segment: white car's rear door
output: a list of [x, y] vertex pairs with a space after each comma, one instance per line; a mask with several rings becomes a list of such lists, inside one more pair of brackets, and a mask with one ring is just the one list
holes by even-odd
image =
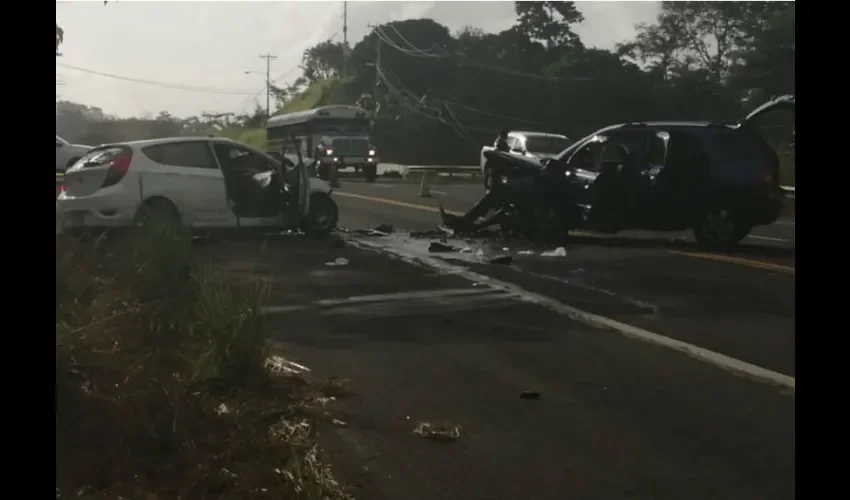
[[227, 210], [227, 200], [223, 176], [213, 155], [208, 141], [171, 142], [144, 147], [141, 151], [156, 164], [157, 180], [165, 195], [177, 205], [184, 223], [199, 227], [214, 227], [226, 220]]

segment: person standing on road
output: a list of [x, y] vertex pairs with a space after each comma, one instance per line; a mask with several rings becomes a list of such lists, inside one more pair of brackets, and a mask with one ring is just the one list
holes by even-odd
[[503, 129], [500, 131], [496, 141], [494, 147], [497, 151], [508, 152], [510, 151], [507, 141], [508, 135], [508, 131]]

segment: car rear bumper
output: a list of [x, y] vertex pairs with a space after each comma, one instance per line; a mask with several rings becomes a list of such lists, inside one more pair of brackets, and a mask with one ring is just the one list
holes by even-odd
[[57, 219], [64, 229], [85, 227], [90, 228], [110, 228], [132, 226], [137, 210], [137, 204], [127, 200], [126, 196], [123, 192], [99, 193], [90, 196], [80, 197], [69, 196], [66, 192], [61, 192], [56, 201]]

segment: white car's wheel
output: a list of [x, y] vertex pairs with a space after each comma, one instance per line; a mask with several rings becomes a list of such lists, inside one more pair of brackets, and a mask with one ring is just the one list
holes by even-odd
[[310, 199], [310, 203], [309, 212], [304, 224], [303, 231], [308, 235], [314, 237], [324, 237], [336, 228], [338, 217], [338, 207], [334, 200], [327, 194], [323, 193], [314, 193]]

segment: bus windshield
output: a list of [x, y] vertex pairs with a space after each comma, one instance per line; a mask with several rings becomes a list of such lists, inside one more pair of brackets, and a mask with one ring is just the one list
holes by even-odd
[[369, 124], [368, 120], [350, 120], [328, 119], [314, 121], [313, 128], [316, 134], [331, 137], [369, 137]]

